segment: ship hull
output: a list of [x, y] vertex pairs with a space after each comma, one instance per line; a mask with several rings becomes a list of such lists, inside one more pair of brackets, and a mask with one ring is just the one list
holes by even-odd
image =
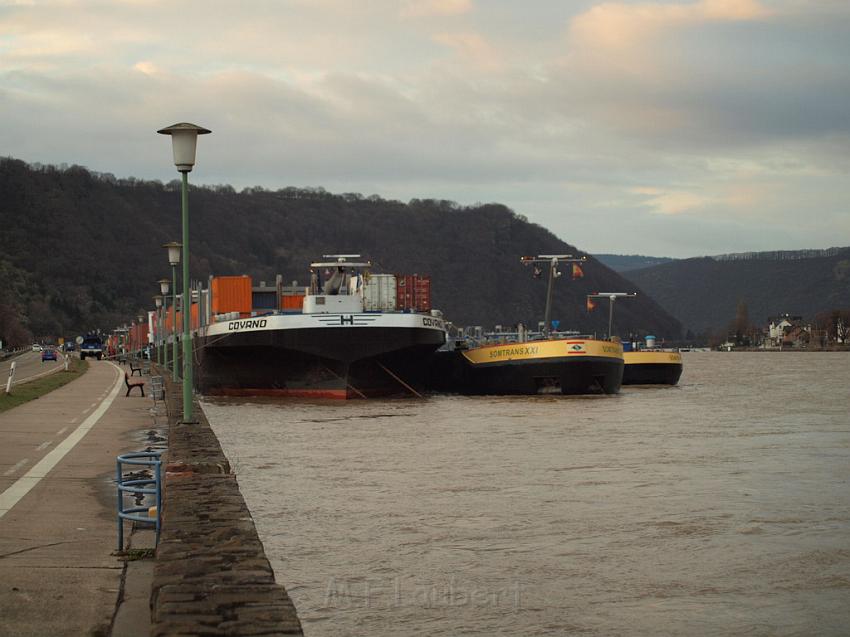
[[624, 352], [624, 360], [623, 385], [636, 385], [640, 384], [653, 385], [676, 385], [681, 377], [683, 367], [681, 354], [677, 352], [637, 351], [637, 352]]
[[613, 394], [619, 392], [623, 371], [622, 351], [619, 344], [586, 340], [554, 340], [511, 345], [486, 346], [469, 350], [443, 351], [435, 353], [428, 381], [429, 388], [435, 391], [468, 395]]
[[[392, 325], [376, 325], [377, 319], [368, 325], [335, 326], [324, 316], [320, 326], [312, 326], [301, 317], [272, 329], [239, 330], [204, 335], [199, 344], [197, 382], [198, 390], [208, 395], [257, 396], [277, 396], [342, 399], [400, 395], [415, 395], [423, 391], [429, 356], [446, 340], [444, 331], [434, 328], [434, 319], [411, 314]], [[427, 327], [415, 325], [423, 317], [431, 323]]]

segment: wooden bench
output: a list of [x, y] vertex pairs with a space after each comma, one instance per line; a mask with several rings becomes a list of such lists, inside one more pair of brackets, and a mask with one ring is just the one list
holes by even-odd
[[145, 382], [142, 380], [130, 381], [130, 376], [125, 371], [125, 384], [127, 387], [126, 397], [130, 395], [130, 391], [135, 388], [140, 388], [141, 396], [144, 397], [144, 388]]
[[138, 372], [140, 377], [142, 376], [142, 372], [143, 368], [141, 365], [137, 367], [134, 367], [134, 365], [133, 360], [129, 361], [129, 366], [131, 371], [130, 376], [132, 376], [137, 372]]

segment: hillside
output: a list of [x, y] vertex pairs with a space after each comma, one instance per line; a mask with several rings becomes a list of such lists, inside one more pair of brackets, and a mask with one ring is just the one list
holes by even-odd
[[697, 333], [725, 327], [735, 318], [737, 303], [742, 300], [746, 303], [750, 321], [758, 325], [765, 325], [769, 317], [784, 313], [812, 318], [820, 312], [850, 307], [850, 247], [835, 251], [831, 256], [804, 258], [755, 258], [718, 260], [710, 257], [687, 259], [629, 272], [627, 276], [680, 320], [685, 328]]
[[674, 261], [674, 259], [667, 257], [658, 257], [638, 255], [595, 254], [594, 257], [604, 265], [617, 272], [626, 272], [638, 269], [646, 268]]
[[[237, 192], [229, 186], [192, 188], [190, 195], [191, 277], [202, 280], [210, 275], [249, 274], [257, 280], [273, 280], [276, 273], [306, 283], [308, 262], [325, 253], [361, 253], [377, 263], [376, 271], [431, 274], [433, 304], [457, 325], [534, 324], [543, 316], [546, 280], [532, 278], [530, 269], [520, 266], [519, 257], [534, 254], [577, 253], [577, 249], [498, 203], [463, 208], [449, 201], [415, 199], [407, 203], [351, 194], [333, 195], [321, 189], [286, 188], [275, 191], [253, 188]], [[132, 319], [143, 309], [153, 307], [152, 296], [159, 292], [155, 280], [171, 274], [162, 243], [180, 239], [180, 201], [178, 180], [165, 184], [93, 174], [83, 168], [32, 167], [15, 159], [0, 160], [0, 270], [14, 285], [0, 290], [0, 338], [22, 326], [36, 336], [72, 335], [94, 328], [108, 329]], [[607, 330], [607, 313], [599, 310], [587, 315], [584, 294], [598, 290], [631, 287], [624, 279], [589, 256], [584, 278], [572, 282], [566, 275], [557, 282], [553, 316], [564, 326], [590, 332]], [[617, 306], [617, 332], [653, 333], [669, 339], [679, 336], [681, 325], [644, 293], [635, 300]]]

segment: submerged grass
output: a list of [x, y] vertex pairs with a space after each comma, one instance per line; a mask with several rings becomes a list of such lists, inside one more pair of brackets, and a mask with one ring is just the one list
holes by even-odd
[[35, 399], [63, 386], [79, 377], [88, 370], [89, 362], [71, 357], [68, 371], [62, 371], [25, 383], [12, 387], [10, 394], [5, 394], [5, 386], [0, 389], [0, 412], [8, 410]]

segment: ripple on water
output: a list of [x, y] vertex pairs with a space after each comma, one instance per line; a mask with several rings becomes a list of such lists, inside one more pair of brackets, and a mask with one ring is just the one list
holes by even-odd
[[850, 398], [843, 383], [850, 375], [850, 356], [842, 354], [775, 355], [686, 353], [683, 381], [676, 388], [628, 388], [613, 398], [488, 398], [434, 397], [426, 400], [327, 402], [214, 399], [203, 405], [232, 464], [278, 578], [290, 592], [308, 635], [473, 635], [844, 634], [850, 621], [850, 549], [850, 499], [846, 486], [850, 473]]

